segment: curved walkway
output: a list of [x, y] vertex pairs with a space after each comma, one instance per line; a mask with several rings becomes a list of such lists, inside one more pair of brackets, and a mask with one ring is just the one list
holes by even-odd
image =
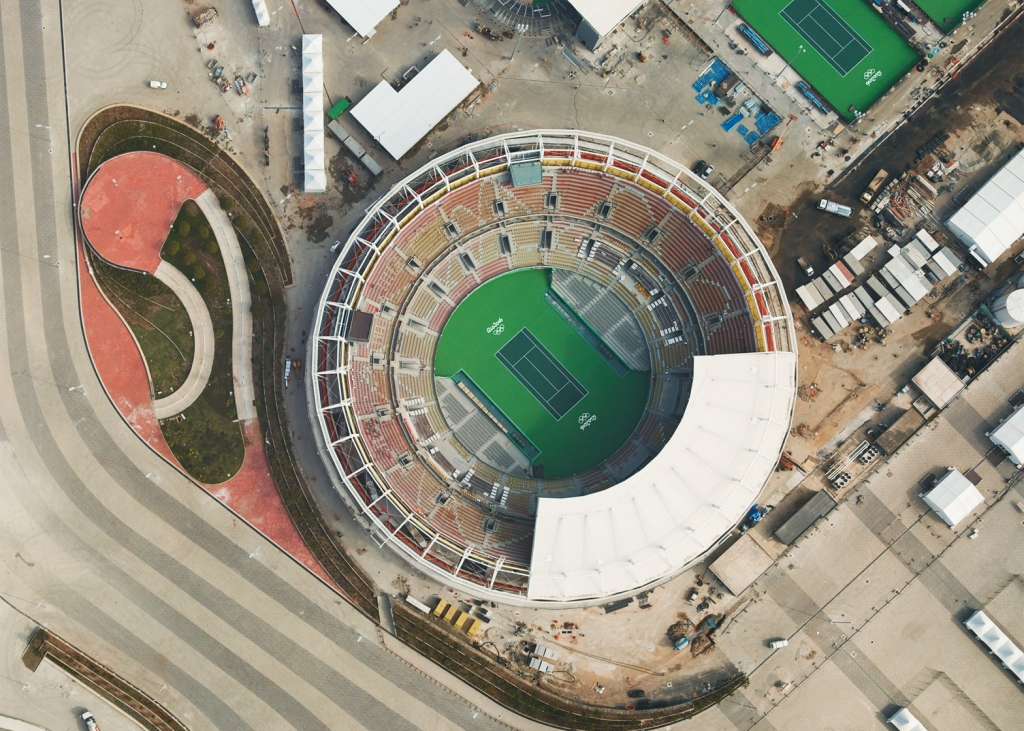
[[190, 372], [181, 387], [173, 393], [160, 399], [154, 399], [153, 405], [155, 416], [159, 419], [171, 417], [185, 410], [195, 402], [204, 390], [210, 377], [214, 358], [215, 340], [212, 321], [207, 305], [198, 291], [179, 269], [165, 261], [161, 260], [153, 275], [169, 287], [181, 301], [191, 321], [194, 344], [194, 353]]

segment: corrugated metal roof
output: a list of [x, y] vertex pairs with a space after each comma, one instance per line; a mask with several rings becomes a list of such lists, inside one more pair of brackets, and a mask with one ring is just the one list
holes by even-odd
[[397, 160], [404, 155], [439, 123], [478, 86], [479, 82], [446, 48], [410, 81], [401, 91], [396, 91], [387, 81], [382, 81], [351, 109], [351, 115]]
[[367, 38], [374, 36], [376, 26], [399, 5], [399, 0], [327, 0], [328, 4], [362, 37]]

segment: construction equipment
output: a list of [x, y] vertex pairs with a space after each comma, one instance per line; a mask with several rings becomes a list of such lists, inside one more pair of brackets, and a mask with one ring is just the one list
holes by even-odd
[[220, 132], [224, 131], [225, 126], [223, 118], [219, 114], [213, 118], [213, 123], [215, 128]]
[[874, 177], [860, 197], [861, 202], [865, 204], [865, 205], [870, 204], [875, 194], [882, 185], [888, 176], [887, 170], [881, 169]]
[[716, 629], [718, 625], [714, 617], [709, 616], [700, 624], [695, 632], [688, 636], [685, 636], [676, 642], [673, 649], [677, 651], [682, 649], [690, 644], [699, 637], [703, 636]]
[[218, 16], [218, 12], [215, 6], [195, 13], [192, 17], [192, 20], [196, 28], [202, 28], [213, 22]]
[[774, 509], [774, 505], [767, 505], [763, 508], [759, 508], [755, 503], [749, 511], [740, 527], [741, 533], [745, 532], [757, 524]]

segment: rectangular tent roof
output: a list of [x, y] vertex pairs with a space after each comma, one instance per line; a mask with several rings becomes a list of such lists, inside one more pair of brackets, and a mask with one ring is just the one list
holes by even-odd
[[397, 160], [404, 155], [439, 123], [479, 85], [479, 81], [446, 48], [411, 80], [401, 91], [397, 91], [386, 81], [382, 81], [351, 109], [351, 115]]
[[947, 220], [947, 225], [951, 231], [985, 262], [992, 263], [1024, 233], [1024, 149], [1016, 155], [971, 197], [963, 207]]
[[269, 26], [270, 22], [270, 15], [265, 0], [252, 0], [254, 9], [257, 19], [258, 25], [261, 27]]
[[369, 38], [374, 35], [376, 26], [399, 5], [399, 0], [327, 0], [328, 4], [363, 38]]
[[323, 82], [322, 36], [318, 34], [306, 34], [302, 36], [303, 98], [303, 127], [304, 191], [309, 192], [324, 192], [326, 188], [326, 179], [324, 157]]
[[746, 589], [772, 565], [773, 559], [748, 532], [743, 534], [740, 539], [712, 564], [709, 568], [731, 593], [737, 596]]
[[916, 375], [912, 378], [913, 382], [937, 408], [944, 408], [958, 393], [964, 389], [964, 384], [956, 375], [939, 357], [935, 357]]
[[602, 38], [607, 35], [640, 6], [647, 0], [569, 0], [570, 3], [579, 14], [596, 32]]
[[995, 429], [991, 432], [990, 437], [995, 444], [1003, 448], [1017, 465], [1024, 464], [1024, 409], [1017, 409], [1014, 413]]
[[983, 497], [975, 487], [965, 476], [955, 469], [950, 469], [938, 482], [933, 489], [923, 496], [925, 503], [935, 511], [950, 527], [954, 527], [970, 514], [972, 510], [983, 502]]

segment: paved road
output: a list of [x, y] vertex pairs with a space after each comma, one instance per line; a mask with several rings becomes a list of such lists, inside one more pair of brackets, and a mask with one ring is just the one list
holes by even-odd
[[[117, 670], [163, 702], [194, 729], [498, 728], [495, 722], [414, 671], [379, 647], [370, 625], [309, 574], [163, 462], [134, 436], [104, 395], [87, 357], [78, 311], [71, 218], [72, 208], [59, 5], [53, 0], [0, 0], [0, 339], [0, 592], [15, 606]], [[3, 652], [21, 654], [23, 647], [12, 639]]]

